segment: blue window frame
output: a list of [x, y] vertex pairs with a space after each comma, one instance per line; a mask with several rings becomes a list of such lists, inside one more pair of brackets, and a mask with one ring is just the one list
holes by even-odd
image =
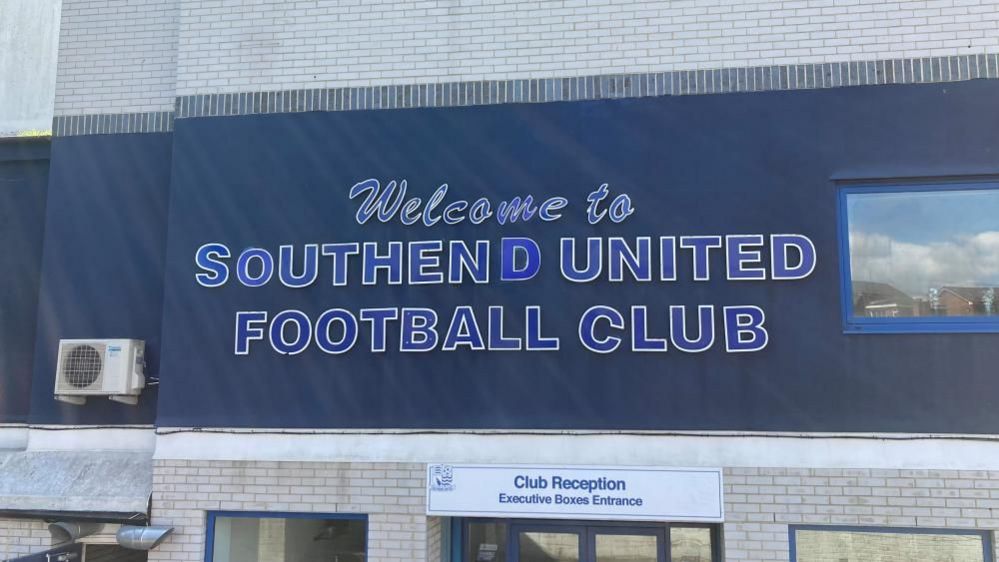
[[971, 183], [873, 184], [840, 186], [838, 201], [843, 320], [846, 333], [886, 333], [999, 332], [999, 181], [982, 181]]
[[[970, 556], [949, 559], [971, 562], [993, 562], [993, 553], [991, 535], [989, 531], [962, 529], [943, 529], [818, 525], [789, 525], [790, 562], [808, 562], [808, 550], [820, 546], [824, 560], [841, 553], [841, 559], [852, 560], [864, 559], [849, 556], [859, 554], [855, 551], [838, 553], [830, 551], [838, 545], [844, 545], [844, 541], [814, 541], [816, 537], [828, 533], [831, 539], [836, 533], [844, 539], [856, 538], [865, 543], [857, 546], [875, 546], [879, 540], [893, 552], [900, 554], [898, 546], [903, 545], [910, 549], [916, 549], [923, 545], [928, 549], [939, 548], [943, 552], [964, 552]], [[890, 538], [894, 535], [908, 536], [907, 541], [892, 544]], [[948, 559], [940, 556], [930, 558], [927, 552], [927, 558], [912, 557], [905, 560], [936, 559]], [[799, 537], [799, 532], [813, 533], [812, 537]], [[933, 540], [920, 540], [920, 538], [930, 538], [935, 536], [939, 538], [935, 545]], [[962, 537], [972, 540], [963, 541], [950, 539], [958, 539]], [[978, 539], [979, 544], [975, 544], [972, 539]], [[980, 549], [981, 556], [977, 557]]]
[[[332, 524], [343, 522], [349, 525], [353, 522], [358, 523], [363, 527], [362, 548], [357, 558], [361, 560], [367, 560], [368, 534], [368, 516], [363, 514], [322, 513], [278, 512], [239, 511], [208, 511], [206, 521], [205, 562], [229, 562], [225, 560], [215, 560], [215, 556], [217, 533], [216, 527], [220, 519], [231, 520], [273, 520], [277, 519], [310, 523], [315, 525], [323, 523]], [[335, 529], [331, 526], [328, 538], [322, 534], [323, 529], [316, 529], [320, 532], [311, 534], [309, 542], [313, 543], [328, 539], [333, 539]], [[244, 559], [239, 562], [249, 562]]]

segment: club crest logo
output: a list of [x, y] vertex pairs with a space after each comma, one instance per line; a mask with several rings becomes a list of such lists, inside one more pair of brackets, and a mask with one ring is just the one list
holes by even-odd
[[430, 469], [430, 487], [431, 491], [442, 492], [447, 492], [455, 490], [453, 479], [453, 467], [450, 465], [432, 465]]

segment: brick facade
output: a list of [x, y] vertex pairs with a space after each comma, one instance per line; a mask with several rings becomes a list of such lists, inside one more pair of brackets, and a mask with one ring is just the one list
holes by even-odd
[[444, 518], [436, 517], [427, 517], [427, 553], [426, 558], [427, 562], [438, 562], [443, 560], [444, 550], [450, 547], [443, 542], [446, 536], [445, 527], [448, 523]]
[[[445, 519], [425, 517], [424, 464], [195, 461], [158, 461], [154, 471], [153, 524], [176, 526], [176, 534], [149, 555], [151, 561], [204, 559], [205, 515], [208, 510], [368, 513], [370, 562], [443, 561]], [[999, 530], [999, 472], [988, 471], [783, 468], [726, 468], [724, 474], [726, 522], [723, 526], [724, 561], [785, 562], [789, 560], [789, 525], [799, 524]]]
[[448, 0], [389, 2], [310, 0], [64, 0], [55, 109], [56, 116], [153, 112], [173, 109], [176, 97], [223, 93], [563, 78], [739, 68], [894, 60], [992, 54], [999, 52], [999, 0], [929, 0], [874, 3], [858, 0], [779, 2], [692, 0], [671, 3], [603, 0], [584, 2], [459, 2]]
[[177, 0], [63, 0], [59, 38], [59, 49], [56, 79], [55, 115], [114, 114], [171, 110], [174, 102], [177, 26], [179, 7]]
[[45, 522], [40, 520], [20, 519], [10, 519], [2, 518], [0, 522], [0, 559], [4, 560], [45, 550], [52, 546], [52, 539]]
[[999, 471], [843, 469], [731, 468], [725, 470], [724, 483], [726, 518], [724, 559], [728, 561], [789, 562], [789, 525], [800, 524], [977, 529], [999, 531]]
[[602, 0], [592, 1], [384, 1], [182, 0], [177, 83], [177, 95], [216, 92], [430, 82], [635, 73], [669, 70], [973, 54], [999, 48], [999, 2], [950, 0], [877, 3], [858, 0], [778, 2], [698, 0], [663, 2]]
[[428, 552], [428, 519], [425, 515], [425, 466], [421, 464], [367, 463], [237, 462], [231, 461], [157, 461], [154, 467], [152, 510], [153, 524], [175, 526], [175, 535], [149, 554], [149, 562], [174, 560], [199, 561], [204, 559], [206, 511], [271, 511], [368, 514], [368, 553], [370, 562], [417, 562], [425, 560]]

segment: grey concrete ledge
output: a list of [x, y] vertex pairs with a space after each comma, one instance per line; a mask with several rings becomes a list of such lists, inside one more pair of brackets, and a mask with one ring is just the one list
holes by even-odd
[[140, 453], [92, 450], [88, 451], [61, 451], [15, 452], [0, 457], [0, 512], [45, 512], [78, 513], [94, 512], [144, 517], [148, 511], [148, 504], [152, 488], [152, 451]]
[[100, 134], [149, 133], [158, 133], [173, 131], [174, 111], [160, 111], [158, 112], [124, 113], [120, 114], [100, 114], [61, 116], [56, 116], [53, 120], [52, 134], [57, 137]]
[[304, 112], [464, 106], [514, 103], [535, 103], [659, 96], [671, 96], [816, 89], [856, 86], [952, 82], [976, 79], [999, 79], [999, 53], [987, 54], [865, 61], [692, 70], [543, 79], [493, 80], [421, 84], [245, 92], [221, 94], [201, 94], [177, 97], [174, 111], [144, 113], [67, 116], [55, 117], [52, 136], [95, 134], [172, 132], [175, 118], [182, 118]]

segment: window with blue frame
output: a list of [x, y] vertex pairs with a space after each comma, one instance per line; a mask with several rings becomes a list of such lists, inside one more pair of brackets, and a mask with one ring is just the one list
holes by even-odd
[[206, 562], [364, 562], [366, 558], [367, 518], [363, 515], [227, 512], [213, 512], [208, 515], [207, 527]]
[[990, 536], [988, 532], [971, 530], [945, 530], [863, 527], [808, 526], [791, 526], [790, 531], [791, 562], [912, 562], [917, 561], [992, 562], [992, 555]]
[[841, 240], [843, 263], [843, 305], [846, 329], [855, 332], [888, 332], [999, 331], [999, 183], [889, 186], [854, 186], [842, 188], [840, 194]]

